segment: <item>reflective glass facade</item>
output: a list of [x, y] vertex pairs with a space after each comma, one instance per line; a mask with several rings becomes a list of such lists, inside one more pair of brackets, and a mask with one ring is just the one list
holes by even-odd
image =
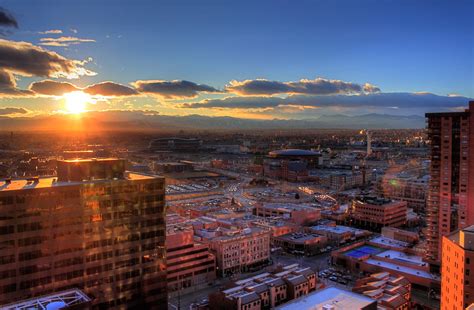
[[165, 246], [164, 198], [164, 179], [136, 174], [129, 174], [122, 178], [76, 182], [60, 182], [52, 178], [43, 178], [33, 181], [22, 180], [0, 183], [0, 305], [18, 300], [71, 288], [81, 288], [92, 300], [92, 308], [108, 308], [167, 309]]

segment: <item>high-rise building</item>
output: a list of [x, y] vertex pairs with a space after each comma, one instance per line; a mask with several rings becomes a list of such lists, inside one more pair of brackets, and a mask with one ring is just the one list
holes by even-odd
[[125, 171], [126, 161], [117, 159], [59, 160], [57, 177], [4, 180], [0, 182], [0, 305], [27, 298], [31, 298], [72, 288], [81, 290], [90, 298], [92, 309], [115, 308], [149, 308], [153, 309], [166, 308], [167, 302], [165, 250], [164, 193], [164, 179]]
[[442, 270], [441, 274], [442, 278], [441, 287], [441, 309], [450, 310], [464, 309], [474, 302], [474, 225], [472, 225], [442, 238]]
[[426, 254], [426, 259], [434, 263], [439, 262], [441, 246], [441, 238], [456, 230], [474, 224], [474, 101], [470, 101], [469, 108], [463, 112], [441, 113], [427, 113], [428, 129], [428, 136], [431, 143], [431, 152], [430, 157], [431, 161], [430, 172], [431, 176], [428, 193], [426, 218], [427, 224], [426, 237], [427, 241]]

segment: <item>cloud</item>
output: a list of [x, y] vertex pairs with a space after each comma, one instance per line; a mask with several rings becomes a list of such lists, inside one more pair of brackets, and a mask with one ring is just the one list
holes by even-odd
[[4, 115], [19, 114], [27, 114], [29, 111], [24, 108], [18, 107], [6, 107], [4, 108], [0, 108], [0, 115]]
[[30, 95], [31, 91], [18, 89], [16, 85], [16, 81], [12, 73], [2, 70], [0, 70], [0, 97], [10, 97], [21, 96]]
[[272, 81], [264, 79], [260, 79], [239, 81], [233, 80], [225, 88], [227, 92], [234, 93], [243, 96], [267, 96], [277, 94], [293, 94], [316, 95], [345, 94], [354, 94], [380, 92], [379, 88], [368, 83], [361, 85], [356, 83], [346, 82], [339, 80], [332, 80], [321, 78], [317, 78], [313, 80], [303, 79], [297, 82], [288, 82]]
[[138, 81], [131, 83], [139, 92], [143, 93], [156, 95], [168, 99], [172, 99], [193, 98], [198, 96], [200, 92], [211, 93], [215, 93], [220, 92], [219, 90], [210, 86], [203, 84], [197, 84], [189, 81], [181, 80], [166, 81], [160, 80], [138, 80]]
[[206, 99], [199, 102], [186, 103], [178, 105], [178, 107], [185, 108], [206, 108], [229, 109], [255, 109], [274, 108], [280, 106], [292, 106], [293, 109], [297, 106], [317, 108], [344, 108], [355, 111], [363, 107], [368, 107], [377, 109], [392, 109], [396, 107], [399, 109], [421, 109], [424, 111], [431, 110], [431, 111], [455, 109], [461, 106], [465, 106], [470, 99], [465, 97], [458, 97], [440, 96], [429, 93], [371, 93], [373, 94], [350, 95], [329, 95], [307, 96], [297, 95], [284, 98], [276, 97], [230, 97], [219, 99]]
[[0, 7], [0, 26], [11, 27], [18, 28], [18, 23], [16, 19], [7, 11], [4, 8]]
[[49, 96], [61, 96], [66, 93], [79, 90], [76, 86], [70, 83], [66, 82], [61, 82], [50, 80], [45, 80], [37, 82], [33, 82], [29, 87], [30, 90], [37, 94]]
[[65, 47], [72, 45], [83, 43], [97, 42], [95, 40], [91, 39], [86, 39], [68, 36], [61, 36], [63, 37], [55, 38], [41, 38], [40, 41], [41, 41], [40, 45], [46, 46]]
[[83, 68], [87, 61], [72, 60], [64, 57], [54, 52], [46, 50], [27, 42], [19, 42], [0, 39], [0, 70], [2, 69], [17, 74], [25, 76], [59, 77], [74, 78], [85, 75], [96, 75], [93, 71]]
[[382, 90], [378, 87], [374, 85], [367, 83], [365, 83], [363, 87], [363, 91], [366, 93], [377, 93], [381, 91]]
[[107, 81], [108, 82], [103, 82], [85, 87], [83, 91], [91, 95], [97, 95], [110, 97], [121, 96], [127, 96], [138, 95], [138, 91], [130, 87], [113, 82]]
[[48, 80], [44, 80], [42, 81], [34, 82], [29, 86], [29, 90], [39, 95], [50, 96], [61, 96], [66, 93], [74, 91], [82, 91], [93, 96], [116, 97], [138, 95], [138, 92], [133, 88], [113, 82], [108, 81], [90, 85], [84, 88], [78, 87], [71, 83]]
[[185, 103], [178, 105], [178, 107], [187, 108], [248, 108], [253, 109], [273, 107], [286, 104], [286, 99], [278, 97], [227, 97], [220, 99], [205, 99], [199, 102]]
[[63, 32], [62, 30], [56, 29], [51, 29], [53, 30], [48, 30], [40, 32], [37, 33], [41, 34], [62, 34]]

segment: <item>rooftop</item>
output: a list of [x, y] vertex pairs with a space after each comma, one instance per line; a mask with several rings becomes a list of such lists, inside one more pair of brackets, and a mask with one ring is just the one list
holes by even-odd
[[391, 204], [395, 202], [396, 201], [390, 200], [392, 199], [378, 197], [372, 196], [363, 196], [356, 199], [358, 200], [365, 203], [373, 205], [383, 206]]
[[383, 247], [387, 247], [388, 246], [393, 248], [402, 249], [406, 248], [410, 245], [408, 243], [401, 241], [385, 237], [379, 236], [374, 238], [369, 241], [370, 242]]
[[474, 249], [474, 225], [470, 225], [472, 226], [467, 227], [452, 234], [447, 237], [448, 238], [452, 241], [454, 242], [464, 249], [467, 250], [473, 251]]
[[292, 211], [311, 210], [317, 210], [317, 209], [308, 204], [304, 204], [286, 203], [266, 203], [262, 206], [267, 209], [273, 209], [283, 211]]
[[329, 287], [324, 289], [314, 292], [275, 308], [282, 310], [321, 310], [323, 306], [329, 305], [333, 306], [335, 310], [344, 309], [360, 309], [377, 302], [365, 296], [333, 287]]
[[47, 295], [46, 295], [24, 300], [1, 306], [0, 309], [5, 310], [18, 310], [41, 309], [63, 309], [76, 306], [90, 302], [91, 300], [87, 295], [80, 290], [75, 288]]
[[426, 271], [421, 270], [403, 266], [393, 263], [382, 261], [377, 260], [370, 258], [365, 261], [367, 264], [384, 268], [400, 273], [404, 274], [411, 275], [432, 280], [440, 281], [439, 277]]
[[397, 251], [393, 250], [387, 250], [376, 255], [377, 257], [386, 258], [391, 259], [389, 260], [397, 261], [419, 267], [423, 267], [427, 266], [427, 263], [423, 262], [422, 257], [416, 255], [412, 255]]
[[337, 234], [341, 234], [349, 232], [355, 234], [359, 234], [364, 233], [367, 231], [361, 229], [340, 225], [333, 226], [325, 225], [316, 225], [311, 227], [311, 229], [316, 230], [321, 230], [331, 232]]
[[[72, 181], [66, 182], [62, 181], [58, 181], [57, 177], [38, 177], [34, 178], [28, 178], [12, 179], [0, 180], [0, 192], [5, 191], [25, 190], [30, 189], [52, 188], [66, 186], [70, 186], [95, 183], [110, 182], [111, 180], [107, 179], [103, 179], [80, 181]], [[139, 180], [160, 178], [161, 177], [148, 175], [137, 173], [127, 173], [123, 179], [113, 179], [116, 180]]]
[[309, 241], [314, 239], [321, 238], [322, 236], [317, 234], [305, 233], [295, 232], [297, 233], [290, 233], [278, 236], [279, 237], [275, 237], [275, 238], [287, 240], [293, 242], [302, 242]]
[[321, 153], [308, 150], [296, 149], [283, 149], [281, 150], [277, 150], [269, 152], [269, 156], [272, 157], [291, 156], [317, 156]]

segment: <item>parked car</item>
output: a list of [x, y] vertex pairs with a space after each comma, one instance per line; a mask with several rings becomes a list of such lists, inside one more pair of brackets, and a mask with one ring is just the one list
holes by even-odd
[[338, 278], [334, 276], [330, 276], [329, 279], [329, 280], [333, 281], [337, 281], [338, 279]]

